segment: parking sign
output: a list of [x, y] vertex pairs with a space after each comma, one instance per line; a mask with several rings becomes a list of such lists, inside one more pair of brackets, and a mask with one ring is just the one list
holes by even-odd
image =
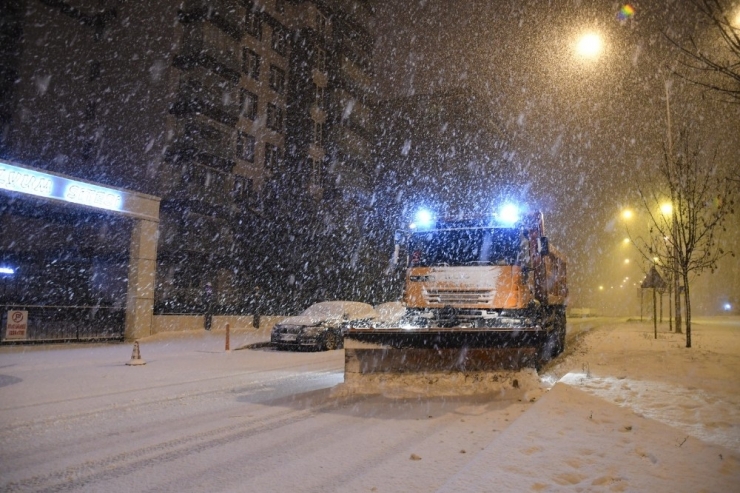
[[27, 339], [28, 311], [17, 310], [11, 310], [7, 312], [6, 333], [5, 339]]

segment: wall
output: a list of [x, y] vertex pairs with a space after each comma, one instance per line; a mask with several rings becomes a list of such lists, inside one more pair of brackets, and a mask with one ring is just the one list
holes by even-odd
[[[161, 332], [167, 332], [197, 330], [204, 330], [204, 315], [154, 315], [153, 320], [152, 335]], [[252, 316], [213, 316], [212, 330], [225, 330], [225, 325], [229, 322], [231, 330], [255, 330], [252, 324]], [[260, 330], [270, 329], [276, 324], [285, 318], [284, 316], [262, 316], [260, 322]]]

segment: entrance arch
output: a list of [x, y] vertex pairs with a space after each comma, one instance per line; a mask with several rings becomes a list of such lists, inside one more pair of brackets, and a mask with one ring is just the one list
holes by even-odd
[[[21, 308], [32, 305], [28, 300], [37, 300], [39, 310], [49, 305], [53, 298], [66, 299], [71, 303], [80, 300], [79, 280], [70, 274], [58, 284], [68, 284], [61, 294], [47, 288], [56, 281], [50, 278], [44, 283], [43, 274], [36, 276], [37, 286], [22, 285], [23, 290], [18, 290], [19, 282], [30, 282], [30, 278], [22, 278], [27, 273], [15, 271], [10, 259], [19, 257], [23, 245], [13, 238], [13, 234], [21, 235], [25, 226], [35, 229], [31, 240], [25, 238], [26, 254], [30, 257], [39, 252], [39, 247], [65, 233], [62, 252], [66, 251], [66, 260], [74, 257], [74, 252], [95, 250], [96, 246], [108, 242], [107, 256], [115, 255], [116, 243], [123, 240], [128, 242], [122, 247], [118, 244], [118, 251], [128, 251], [128, 265], [117, 264], [119, 270], [125, 271], [125, 287], [117, 291], [105, 270], [106, 262], [79, 269], [68, 267], [60, 272], [81, 274], [89, 283], [92, 275], [98, 276], [97, 287], [117, 294], [122, 310], [125, 308], [123, 338], [129, 340], [151, 335], [152, 329], [160, 198], [128, 190], [110, 187], [5, 161], [0, 161], [0, 219], [3, 232], [0, 241], [0, 262], [0, 274], [6, 281], [15, 276], [11, 292], [4, 292], [7, 308], [12, 305]], [[2, 327], [3, 342], [13, 340], [8, 337], [7, 327]], [[82, 296], [87, 303], [93, 298], [87, 292]], [[85, 307], [98, 312], [101, 306], [94, 305]], [[61, 339], [76, 339], [68, 333]], [[14, 303], [12, 296], [25, 298]], [[56, 259], [52, 259], [44, 265], [56, 264]], [[84, 326], [85, 320], [78, 320], [76, 324]], [[73, 218], [72, 224], [63, 224]], [[34, 340], [26, 334], [25, 340]]]

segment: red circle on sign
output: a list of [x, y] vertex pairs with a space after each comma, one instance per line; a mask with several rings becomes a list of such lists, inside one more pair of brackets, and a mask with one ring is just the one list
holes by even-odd
[[12, 318], [13, 322], [17, 323], [23, 320], [23, 313], [21, 312], [15, 312], [12, 314]]

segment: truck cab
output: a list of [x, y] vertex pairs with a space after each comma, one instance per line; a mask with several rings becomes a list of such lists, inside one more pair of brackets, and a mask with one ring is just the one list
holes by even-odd
[[533, 213], [514, 221], [501, 221], [494, 217], [475, 220], [438, 221], [413, 227], [407, 236], [406, 281], [403, 295], [411, 325], [474, 328], [513, 328], [532, 325], [540, 317], [543, 306], [555, 306], [564, 304], [567, 293], [565, 286], [565, 260], [551, 248], [544, 234], [541, 213]]

